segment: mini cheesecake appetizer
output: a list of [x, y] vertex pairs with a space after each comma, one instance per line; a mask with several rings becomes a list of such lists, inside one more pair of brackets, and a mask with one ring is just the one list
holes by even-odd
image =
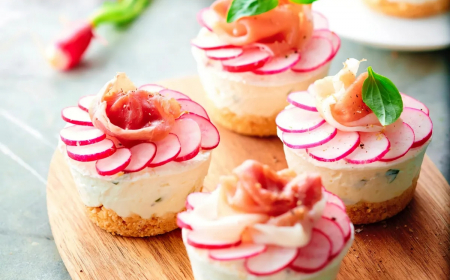
[[198, 66], [198, 72], [209, 102], [209, 111], [216, 122], [229, 129], [241, 134], [257, 136], [265, 136], [276, 135], [275, 117], [287, 105], [286, 97], [290, 92], [304, 90], [314, 81], [327, 75], [330, 64], [340, 47], [340, 38], [329, 30], [327, 20], [320, 13], [311, 12], [311, 4], [296, 4], [304, 2], [295, 0], [252, 1], [250, 6], [246, 0], [217, 0], [211, 6], [200, 11], [197, 19], [203, 27], [196, 38], [192, 40], [192, 51]]
[[367, 5], [373, 9], [382, 13], [392, 16], [407, 18], [420, 18], [433, 16], [439, 14], [444, 13], [450, 10], [450, 0], [363, 0]]
[[188, 196], [186, 203], [187, 212], [178, 213], [178, 223], [182, 230], [182, 236], [191, 264], [195, 280], [272, 280], [335, 279], [342, 261], [353, 241], [354, 230], [339, 198], [325, 190], [318, 175], [297, 175], [291, 170], [273, 171], [267, 166], [255, 161], [247, 160], [240, 166], [235, 168], [231, 176], [221, 176], [219, 186], [211, 193], [193, 193]]
[[363, 224], [377, 222], [392, 216], [403, 210], [413, 197], [426, 149], [431, 140], [433, 126], [426, 106], [417, 100], [400, 92], [389, 79], [376, 73], [369, 67], [367, 72], [356, 76], [360, 61], [349, 58], [344, 64], [344, 68], [336, 75], [316, 81], [307, 91], [291, 93], [288, 97], [289, 106], [277, 116], [278, 134], [283, 143], [288, 166], [297, 172], [316, 172], [320, 174], [325, 188], [340, 197], [345, 203], [348, 215], [354, 224]]
[[115, 78], [107, 83], [97, 95], [81, 97], [77, 106], [69, 107], [62, 110], [62, 117], [68, 124], [60, 133], [60, 146], [65, 155], [82, 201], [86, 207], [88, 217], [101, 228], [113, 234], [136, 237], [152, 236], [170, 231], [176, 228], [176, 214], [184, 210], [186, 197], [189, 193], [201, 191], [204, 178], [208, 171], [212, 151], [219, 143], [219, 135], [217, 129], [212, 125], [206, 112], [200, 105], [182, 93], [151, 84], [137, 88], [124, 73], [119, 73]]

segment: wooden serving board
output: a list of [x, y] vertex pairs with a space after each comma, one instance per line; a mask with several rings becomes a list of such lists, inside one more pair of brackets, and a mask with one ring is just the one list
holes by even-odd
[[[56, 245], [69, 273], [73, 279], [143, 279], [172, 280], [193, 279], [189, 261], [182, 242], [179, 229], [161, 236], [146, 238], [128, 238], [113, 236], [97, 227], [85, 217], [84, 206], [80, 200], [69, 170], [60, 152], [56, 150], [50, 166], [47, 189], [47, 202], [49, 218]], [[415, 196], [408, 208], [393, 218], [373, 225], [357, 226], [354, 243], [343, 262], [338, 279], [449, 279], [450, 271], [450, 187], [442, 175], [428, 157], [425, 158]], [[220, 175], [229, 174], [233, 168], [248, 158], [258, 160], [278, 170], [286, 168], [282, 144], [276, 137], [261, 139], [237, 135], [218, 126], [221, 136], [221, 143], [214, 153], [209, 173], [205, 181], [205, 188], [212, 191]], [[204, 103], [203, 91], [197, 77], [162, 82], [162, 84], [187, 94], [200, 103]]]

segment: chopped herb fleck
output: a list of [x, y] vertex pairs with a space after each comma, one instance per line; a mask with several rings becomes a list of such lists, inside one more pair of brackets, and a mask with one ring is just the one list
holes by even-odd
[[117, 181], [113, 181], [111, 182], [115, 185], [118, 185], [120, 183]]
[[161, 197], [156, 200], [154, 201], [156, 202], [160, 202], [162, 199], [162, 197]]
[[386, 178], [387, 176], [388, 183], [392, 183], [396, 178], [398, 174], [401, 171], [397, 169], [389, 169], [385, 174]]

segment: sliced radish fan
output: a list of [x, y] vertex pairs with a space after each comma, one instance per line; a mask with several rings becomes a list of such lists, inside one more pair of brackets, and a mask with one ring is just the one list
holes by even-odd
[[297, 133], [283, 132], [282, 135], [282, 140], [286, 146], [295, 149], [303, 149], [316, 147], [326, 143], [335, 137], [337, 133], [337, 129], [333, 127], [327, 123], [324, 124], [315, 129], [311, 131], [301, 133]]
[[403, 102], [403, 106], [409, 108], [413, 108], [418, 109], [422, 111], [426, 114], [429, 115], [429, 109], [421, 102], [415, 99], [414, 98], [403, 93], [401, 93], [402, 98]]
[[215, 148], [219, 145], [220, 141], [220, 136], [218, 131], [216, 127], [207, 119], [203, 117], [193, 113], [188, 113], [190, 114], [184, 114], [179, 118], [182, 119], [190, 119], [195, 121], [198, 125], [201, 131], [201, 148], [205, 150], [210, 150]]
[[330, 257], [332, 258], [339, 254], [343, 248], [345, 243], [344, 238], [344, 234], [342, 230], [338, 224], [334, 221], [328, 218], [322, 217], [314, 226], [314, 228], [318, 230], [327, 236], [331, 244], [331, 252]]
[[360, 143], [358, 147], [349, 155], [345, 159], [347, 162], [355, 164], [362, 164], [374, 162], [382, 158], [389, 150], [390, 145], [389, 141], [385, 135], [381, 133], [377, 132], [359, 132], [360, 138]]
[[185, 161], [193, 158], [199, 153], [201, 145], [201, 131], [199, 126], [194, 120], [188, 119], [177, 119], [172, 129], [171, 133], [177, 135], [181, 145], [181, 151], [175, 159], [175, 161]]
[[239, 239], [234, 240], [230, 241], [224, 241], [217, 238], [215, 238], [209, 234], [206, 234], [202, 232], [193, 230], [195, 231], [190, 231], [187, 235], [187, 243], [192, 246], [196, 248], [205, 249], [222, 249], [237, 246], [241, 243], [241, 240]]
[[105, 158], [111, 156], [116, 150], [114, 143], [110, 139], [105, 139], [101, 141], [90, 145], [82, 146], [66, 146], [67, 153], [69, 157], [75, 160], [85, 162], [93, 161]]
[[124, 170], [131, 160], [131, 151], [126, 148], [117, 149], [115, 153], [108, 157], [97, 161], [96, 164], [96, 169], [99, 175], [106, 176], [114, 175]]
[[316, 101], [314, 96], [308, 91], [296, 91], [298, 92], [293, 92], [289, 94], [287, 98], [289, 103], [290, 103], [295, 106], [302, 109], [314, 112], [318, 112], [317, 108], [316, 107]]
[[222, 62], [223, 69], [229, 72], [245, 72], [260, 68], [269, 60], [270, 54], [260, 49], [253, 48], [244, 50], [243, 54], [236, 58], [223, 61]]
[[412, 146], [414, 142], [415, 136], [412, 128], [408, 124], [404, 123], [397, 124], [395, 123], [387, 127], [384, 132], [385, 135], [388, 139], [390, 143], [390, 147], [388, 152], [379, 160], [381, 161], [392, 161], [401, 157], [405, 155], [409, 151]]
[[284, 269], [290, 265], [298, 255], [298, 248], [289, 248], [274, 246], [269, 246], [265, 252], [261, 253], [254, 257], [246, 259], [244, 265], [246, 269], [250, 274], [260, 276], [270, 275], [280, 271]]
[[82, 126], [74, 125], [65, 128], [60, 131], [60, 135], [61, 139], [66, 145], [71, 146], [81, 146], [93, 144], [101, 141], [106, 138], [106, 134], [100, 130], [94, 127], [88, 126]]
[[307, 149], [307, 153], [313, 158], [319, 161], [328, 162], [332, 162], [340, 160], [351, 154], [359, 145], [360, 141], [360, 135], [356, 132], [344, 132], [338, 130], [335, 137], [329, 141], [322, 145], [315, 147]]
[[291, 68], [295, 72], [307, 72], [312, 71], [324, 65], [331, 60], [332, 56], [334, 52], [333, 47], [331, 43], [328, 39], [321, 37], [312, 37], [311, 41], [307, 47], [307, 48], [302, 54], [302, 56], [299, 62]]
[[125, 169], [124, 171], [127, 172], [137, 172], [145, 168], [152, 160], [155, 156], [156, 152], [156, 145], [153, 143], [140, 143], [130, 148], [131, 153], [132, 155], [131, 160], [129, 164]]
[[215, 60], [226, 60], [238, 57], [243, 54], [243, 49], [239, 47], [233, 47], [231, 48], [219, 49], [213, 50], [209, 50], [205, 51], [205, 55], [209, 58]]
[[75, 107], [70, 107], [64, 108], [61, 112], [62, 119], [67, 122], [72, 124], [86, 126], [93, 126], [92, 122], [88, 113], [85, 111], [79, 108], [74, 106]]
[[162, 89], [159, 93], [163, 96], [167, 98], [173, 98], [178, 100], [179, 99], [190, 99], [189, 96], [186, 95], [180, 92], [174, 90], [168, 89]]
[[184, 112], [188, 112], [196, 114], [209, 120], [209, 117], [206, 111], [202, 106], [195, 102], [189, 99], [179, 99], [177, 100], [181, 107], [181, 111]]
[[322, 215], [325, 217], [330, 219], [338, 224], [341, 229], [344, 236], [344, 240], [347, 241], [350, 236], [351, 232], [350, 221], [344, 209], [333, 203], [328, 203], [328, 201]]
[[192, 210], [197, 206], [199, 205], [212, 194], [204, 192], [195, 192], [188, 195], [186, 201], [186, 209], [188, 210]]
[[276, 123], [279, 129], [286, 132], [302, 132], [311, 131], [319, 127], [326, 122], [321, 116], [320, 113], [301, 109], [296, 107], [292, 107], [284, 110], [276, 117]]
[[89, 96], [85, 96], [79, 99], [78, 103], [78, 107], [84, 111], [88, 112], [89, 110], [89, 108], [92, 102], [96, 96], [97, 95], [87, 95]]
[[177, 136], [174, 134], [169, 134], [162, 140], [153, 143], [156, 145], [156, 154], [155, 156], [148, 165], [148, 167], [155, 167], [163, 165], [175, 159], [181, 151], [181, 146]]
[[258, 255], [262, 253], [267, 249], [267, 245], [261, 244], [247, 243], [243, 243], [238, 246], [232, 247], [231, 248], [211, 250], [209, 252], [209, 257], [214, 260], [226, 261], [231, 260], [236, 260], [250, 258]]
[[312, 12], [313, 22], [314, 29], [328, 29], [329, 27], [328, 21], [326, 17], [322, 14], [318, 12], [314, 11]]
[[419, 147], [426, 143], [430, 139], [432, 135], [433, 124], [429, 116], [420, 109], [408, 108], [404, 108], [400, 118], [413, 129], [415, 137], [413, 142], [412, 148]]
[[165, 89], [164, 87], [156, 84], [146, 84], [139, 87], [139, 90], [144, 90], [150, 92], [159, 92], [164, 89]]
[[291, 53], [284, 56], [280, 56], [274, 57], [269, 61], [267, 62], [261, 67], [255, 70], [253, 70], [253, 73], [260, 75], [267, 75], [280, 73], [288, 70], [299, 61], [301, 57], [299, 53], [296, 51]]
[[331, 254], [332, 249], [330, 240], [325, 234], [318, 230], [314, 229], [310, 241], [305, 247], [300, 248], [297, 258], [293, 261], [290, 267], [298, 272], [308, 273], [312, 273], [318, 271], [327, 265]]

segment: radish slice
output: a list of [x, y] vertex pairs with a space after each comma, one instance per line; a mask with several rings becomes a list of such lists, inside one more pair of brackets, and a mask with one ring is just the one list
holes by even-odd
[[239, 239], [231, 241], [226, 241], [220, 240], [209, 234], [194, 230], [195, 231], [190, 231], [187, 235], [187, 243], [193, 247], [203, 249], [222, 249], [237, 246], [241, 243], [241, 240]]
[[276, 273], [284, 269], [290, 265], [298, 255], [298, 248], [292, 248], [273, 246], [269, 246], [265, 252], [261, 253], [254, 257], [246, 259], [244, 265], [248, 273], [258, 276], [262, 276], [271, 275]]
[[328, 142], [322, 145], [312, 148], [306, 149], [309, 156], [319, 161], [328, 162], [334, 162], [342, 159], [351, 154], [358, 146], [360, 142], [360, 135], [356, 132], [346, 132], [337, 130], [336, 136]]
[[412, 128], [407, 124], [403, 122], [400, 126], [395, 124], [388, 126], [384, 132], [390, 143], [390, 150], [379, 160], [385, 162], [392, 161], [401, 157], [405, 155], [409, 151], [412, 146], [414, 142], [415, 136]]
[[152, 161], [148, 165], [148, 167], [155, 167], [163, 165], [175, 159], [181, 151], [181, 146], [177, 136], [171, 133], [162, 140], [153, 143], [156, 145], [156, 154]]
[[331, 60], [333, 53], [333, 47], [331, 43], [328, 39], [321, 37], [312, 37], [311, 41], [307, 47], [307, 49], [302, 53], [302, 57], [298, 63], [291, 68], [292, 71], [297, 72], [309, 72], [319, 68], [324, 65]]
[[179, 119], [176, 120], [171, 132], [172, 133], [178, 136], [181, 146], [181, 150], [179, 154], [175, 159], [175, 161], [185, 161], [193, 158], [199, 153], [201, 145], [201, 131], [199, 126], [194, 120], [190, 119]]
[[295, 133], [283, 132], [282, 139], [285, 145], [291, 148], [296, 149], [303, 149], [316, 147], [326, 143], [331, 140], [335, 137], [337, 133], [337, 129], [333, 127], [327, 123], [326, 123], [312, 131], [300, 133]]
[[99, 175], [106, 176], [113, 175], [124, 170], [131, 161], [131, 151], [126, 148], [121, 148], [116, 150], [114, 154], [106, 158], [96, 161], [96, 169]]
[[313, 24], [315, 30], [320, 29], [329, 29], [329, 24], [327, 18], [322, 14], [318, 12], [314, 11], [312, 12]]
[[156, 145], [153, 143], [140, 143], [130, 148], [131, 153], [132, 155], [131, 160], [129, 164], [125, 169], [124, 171], [127, 172], [137, 172], [145, 168], [148, 164], [148, 163], [152, 161], [156, 154]]
[[342, 231], [344, 235], [344, 241], [347, 241], [350, 236], [351, 230], [350, 225], [350, 221], [344, 209], [333, 203], [329, 203], [327, 202], [326, 206], [323, 212], [322, 216], [330, 219], [338, 224]]
[[412, 148], [419, 147], [425, 143], [431, 138], [432, 134], [433, 124], [429, 116], [425, 113], [419, 109], [409, 108], [404, 108], [403, 112], [400, 117], [400, 118], [412, 128], [415, 136], [414, 141]]
[[186, 228], [184, 229], [192, 230], [192, 228], [189, 224], [190, 214], [187, 212], [181, 212], [177, 214], [177, 226], [181, 228]]
[[296, 51], [292, 53], [285, 56], [280, 56], [274, 57], [263, 65], [263, 66], [255, 70], [253, 70], [253, 73], [260, 75], [267, 75], [280, 73], [286, 71], [299, 62], [301, 55]]
[[164, 89], [159, 92], [162, 96], [163, 96], [167, 98], [173, 98], [178, 100], [179, 99], [190, 99], [190, 97], [180, 92], [174, 90], [168, 89]]
[[403, 102], [403, 106], [409, 108], [413, 108], [418, 109], [422, 111], [426, 114], [429, 115], [429, 109], [421, 102], [415, 99], [414, 98], [403, 93], [401, 93], [401, 95]]
[[161, 90], [165, 89], [164, 87], [156, 84], [147, 84], [143, 85], [138, 88], [139, 90], [143, 90], [154, 93], [156, 92], [160, 92]]
[[340, 253], [343, 248], [345, 243], [344, 240], [344, 235], [342, 230], [336, 222], [331, 220], [331, 219], [324, 217], [323, 217], [314, 225], [314, 229], [317, 229], [328, 237], [330, 242], [331, 242], [331, 253], [330, 258], [332, 258], [336, 256]]
[[213, 33], [211, 33], [204, 36], [195, 38], [191, 40], [191, 44], [196, 47], [200, 49], [206, 50], [210, 50], [226, 48], [235, 47], [225, 42], [221, 41], [217, 35]]
[[112, 141], [108, 139], [104, 139], [104, 140], [90, 145], [82, 146], [67, 146], [66, 148], [68, 156], [73, 159], [78, 161], [85, 162], [93, 161], [102, 159], [111, 156], [116, 151], [116, 147]]
[[78, 102], [78, 107], [84, 111], [87, 112], [89, 111], [89, 108], [93, 100], [96, 96], [97, 95], [88, 95], [80, 98]]
[[232, 48], [219, 49], [213, 50], [209, 50], [205, 51], [205, 55], [209, 58], [215, 60], [226, 60], [238, 57], [243, 54], [243, 49], [239, 47], [234, 47]]
[[296, 107], [292, 107], [284, 110], [277, 115], [276, 119], [276, 123], [279, 129], [286, 132], [302, 132], [311, 131], [319, 127], [325, 123], [325, 121], [319, 113], [301, 109]]
[[360, 138], [360, 143], [358, 147], [349, 155], [345, 159], [348, 163], [359, 164], [372, 163], [382, 158], [385, 154], [389, 152], [390, 142], [384, 134], [377, 132], [359, 132]]
[[84, 126], [93, 126], [89, 114], [85, 111], [76, 106], [72, 106], [74, 107], [68, 107], [63, 109], [61, 112], [62, 119], [67, 122], [72, 124]]
[[211, 11], [209, 7], [208, 7], [200, 10], [197, 14], [197, 20], [199, 24], [207, 29], [212, 32], [212, 28], [207, 24], [209, 16], [208, 18], [208, 14], [209, 15]]
[[331, 43], [333, 48], [333, 53], [330, 59], [334, 58], [334, 57], [340, 48], [341, 42], [341, 41], [338, 35], [335, 33], [327, 29], [321, 29], [319, 30], [314, 30], [313, 35], [313, 37], [322, 37], [327, 39], [330, 40]]
[[219, 144], [220, 140], [220, 136], [218, 131], [216, 127], [207, 119], [203, 117], [193, 113], [188, 113], [190, 114], [184, 114], [179, 118], [182, 119], [189, 119], [193, 120], [199, 125], [201, 132], [201, 148], [205, 150], [208, 150], [216, 148]]
[[76, 125], [70, 126], [65, 128], [60, 131], [60, 135], [61, 139], [66, 145], [73, 146], [81, 146], [93, 144], [101, 141], [106, 138], [106, 134], [100, 130], [94, 127], [88, 126], [81, 126]]
[[345, 205], [341, 199], [336, 195], [328, 191], [325, 191], [326, 199], [327, 197], [327, 202], [335, 204], [343, 209], [345, 209]]
[[199, 104], [189, 99], [177, 99], [177, 100], [181, 107], [181, 112], [188, 112], [193, 113], [209, 120], [209, 117], [205, 109]]
[[203, 192], [195, 192], [188, 195], [186, 201], [186, 209], [188, 210], [192, 210], [197, 206], [201, 204], [211, 195], [211, 193]]
[[261, 67], [269, 60], [270, 54], [260, 49], [253, 48], [244, 50], [243, 54], [236, 58], [228, 60], [222, 61], [223, 69], [229, 72], [242, 72], [251, 71]]
[[238, 246], [225, 249], [209, 250], [209, 258], [214, 260], [225, 261], [236, 260], [254, 257], [262, 253], [267, 250], [267, 245], [250, 243], [245, 243]]
[[331, 243], [329, 239], [325, 234], [320, 231], [313, 229], [313, 230], [310, 242], [304, 247], [299, 248], [299, 253], [297, 257], [293, 262], [290, 267], [294, 270], [298, 272], [307, 273], [313, 273], [318, 271], [325, 267], [328, 264], [331, 253]]
[[314, 112], [318, 112], [318, 111], [316, 107], [316, 100], [314, 96], [308, 91], [296, 91], [298, 92], [293, 92], [289, 94], [287, 98], [289, 103], [290, 103], [295, 106], [302, 109]]

